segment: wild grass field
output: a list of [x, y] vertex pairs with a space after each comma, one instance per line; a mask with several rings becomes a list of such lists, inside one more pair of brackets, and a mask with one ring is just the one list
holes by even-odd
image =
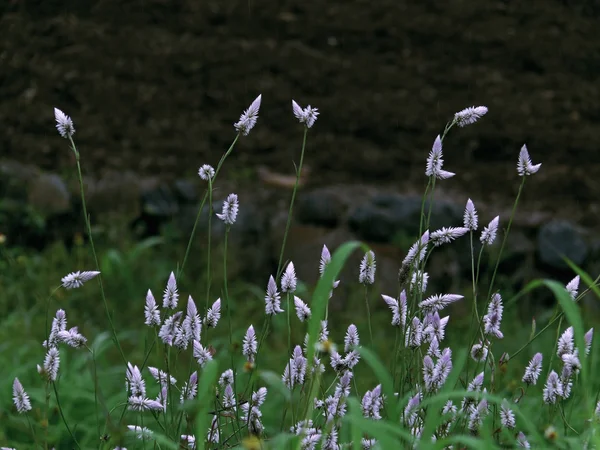
[[[597, 448], [599, 415], [598, 348], [592, 336], [597, 320], [579, 303], [584, 294], [600, 294], [594, 278], [573, 265], [573, 280], [567, 285], [551, 280], [533, 280], [521, 293], [512, 292], [496, 275], [521, 194], [544, 167], [533, 163], [526, 146], [515, 153], [514, 183], [520, 186], [511, 217], [479, 217], [474, 203], [466, 199], [464, 221], [451, 228], [429, 230], [430, 211], [425, 200], [435, 201], [435, 186], [456, 175], [443, 167], [443, 142], [464, 127], [486, 119], [487, 107], [471, 107], [452, 115], [423, 158], [425, 189], [418, 236], [398, 264], [398, 291], [380, 293], [377, 287], [377, 256], [365, 243], [353, 242], [315, 254], [314, 271], [321, 274], [316, 286], [302, 283], [303, 277], [284, 256], [298, 185], [293, 189], [277, 270], [252, 283], [228, 278], [227, 264], [237, 254], [228, 237], [236, 232], [236, 217], [245, 204], [233, 193], [225, 197], [222, 208], [213, 211], [213, 193], [222, 166], [257, 123], [262, 99], [259, 95], [234, 125], [231, 145], [213, 167], [200, 160], [198, 175], [207, 184], [197, 218], [208, 225], [208, 233], [198, 233], [195, 225], [188, 241], [165, 234], [136, 242], [127, 232], [104, 234], [94, 229], [94, 218], [87, 214], [80, 161], [87, 156], [77, 148], [74, 121], [62, 111], [55, 110], [57, 137], [49, 124], [48, 139], [66, 139], [81, 185], [82, 227], [72, 246], [58, 242], [40, 252], [10, 246], [8, 241], [0, 245], [0, 445], [4, 448], [102, 448], [390, 449], [403, 448]], [[428, 286], [427, 262], [432, 253], [458, 239], [469, 240], [472, 280], [458, 292], [433, 292]], [[318, 122], [318, 109], [292, 103], [290, 114], [298, 120], [299, 150], [295, 174], [298, 181], [306, 158], [310, 158], [310, 136]], [[336, 295], [339, 272], [353, 253], [364, 254], [352, 292], [341, 311], [328, 309], [329, 298]], [[541, 290], [550, 290], [556, 299], [553, 308], [530, 323], [521, 313], [523, 303], [533, 301]], [[458, 317], [448, 312], [457, 301], [467, 304], [470, 315]], [[217, 220], [225, 223], [224, 239], [216, 241], [210, 230]], [[200, 214], [207, 203], [208, 215]]]

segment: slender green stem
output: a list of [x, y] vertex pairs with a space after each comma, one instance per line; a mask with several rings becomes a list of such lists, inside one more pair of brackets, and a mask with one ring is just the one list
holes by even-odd
[[[288, 361], [288, 371], [291, 380], [292, 375], [291, 360], [292, 355], [291, 332], [291, 309], [290, 294], [289, 290], [286, 294], [287, 300], [287, 316], [288, 338], [288, 358], [290, 358]], [[290, 408], [292, 416], [292, 423], [295, 424], [295, 413], [293, 407], [293, 388], [290, 391]], [[282, 428], [284, 423], [285, 417], [285, 413], [282, 422]]]
[[52, 381], [52, 384], [54, 391], [57, 404], [61, 417], [69, 434], [78, 448], [81, 448], [77, 440], [73, 434], [70, 428], [64, 415], [64, 413], [60, 403], [60, 400], [57, 388], [56, 387], [56, 383]]
[[37, 448], [38, 447], [41, 446], [40, 445], [37, 440], [34, 429], [28, 414], [26, 413], [25, 412], [26, 419], [30, 428], [32, 435], [33, 438]]
[[369, 332], [370, 337], [371, 347], [374, 351], [374, 343], [372, 330], [371, 317], [369, 300], [368, 291], [368, 286], [369, 285], [365, 284], [365, 303], [366, 307], [367, 317]]
[[213, 202], [212, 198], [213, 192], [213, 188], [212, 179], [208, 179], [208, 205], [209, 209], [208, 222], [207, 241], [206, 280], [207, 287], [206, 290], [206, 311], [209, 308], [211, 283], [211, 262], [212, 222], [213, 208], [212, 210]]
[[299, 165], [296, 170], [296, 179], [293, 190], [289, 208], [286, 226], [282, 244], [279, 259], [277, 271], [277, 275], [276, 279], [278, 279], [281, 274], [282, 269], [283, 259], [285, 249], [293, 212], [293, 208], [301, 174], [303, 163], [305, 151], [308, 130], [305, 126], [304, 131], [302, 147]]
[[[189, 255], [195, 234], [200, 217], [202, 213], [203, 207], [209, 195], [208, 189], [204, 195], [199, 206], [196, 219], [194, 223], [186, 249], [183, 261], [178, 271], [177, 276], [178, 279], [183, 272]], [[234, 147], [240, 136], [240, 134], [238, 133], [227, 151], [221, 158], [215, 170], [215, 174], [212, 180], [213, 185], [220, 171], [223, 164], [232, 151]]]
[[[93, 239], [91, 224], [86, 205], [83, 179], [80, 162], [80, 155], [74, 142], [70, 135], [69, 138], [76, 160], [77, 171], [80, 188], [80, 193], [82, 204], [84, 218], [92, 252], [97, 271], [101, 272], [100, 266]], [[127, 364], [127, 360], [121, 347], [110, 312], [105, 294], [101, 273], [97, 277], [100, 288], [101, 295], [104, 305], [105, 310], [110, 326], [114, 341], [125, 364]]]

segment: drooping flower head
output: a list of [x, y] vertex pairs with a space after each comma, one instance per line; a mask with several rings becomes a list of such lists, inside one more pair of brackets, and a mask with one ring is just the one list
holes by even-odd
[[523, 145], [520, 151], [519, 157], [517, 165], [517, 171], [520, 176], [528, 176], [537, 173], [541, 167], [541, 163], [534, 165], [531, 160], [527, 149], [526, 145]]
[[313, 108], [309, 105], [305, 108], [300, 107], [293, 99], [292, 102], [292, 106], [294, 115], [299, 121], [301, 123], [305, 124], [307, 128], [311, 128], [314, 124], [317, 119], [319, 113], [317, 108]]
[[448, 305], [457, 301], [465, 297], [461, 295], [455, 294], [436, 294], [438, 295], [433, 295], [419, 303], [419, 308], [425, 313], [431, 313], [442, 310]]
[[205, 181], [208, 181], [213, 179], [215, 175], [215, 171], [213, 167], [207, 164], [202, 165], [200, 168], [198, 172], [198, 173], [201, 179]]
[[261, 105], [262, 94], [255, 99], [249, 107], [240, 117], [239, 121], [234, 124], [235, 129], [240, 133], [245, 136], [247, 136], [251, 130], [256, 124], [258, 117], [259, 110]]
[[454, 120], [459, 127], [463, 127], [472, 124], [476, 122], [488, 112], [488, 108], [484, 106], [480, 106], [476, 107], [472, 106], [464, 109], [456, 113]]
[[96, 277], [101, 272], [95, 271], [77, 271], [69, 274], [61, 279], [63, 288], [70, 289], [80, 288], [86, 282]]
[[72, 119], [59, 109], [54, 107], [54, 112], [56, 123], [56, 127], [59, 133], [63, 138], [67, 139], [71, 137], [75, 134], [75, 130], [74, 125]]
[[359, 278], [359, 282], [366, 285], [369, 284], [373, 284], [375, 279], [376, 266], [375, 255], [373, 251], [368, 251], [364, 256], [360, 264]]
[[439, 230], [434, 231], [430, 235], [430, 241], [435, 247], [443, 245], [441, 244], [449, 243], [467, 233], [470, 229], [463, 227], [444, 227]]
[[481, 234], [480, 240], [483, 245], [492, 245], [496, 238], [497, 233], [499, 224], [499, 216], [496, 216], [484, 229]]
[[239, 206], [238, 197], [235, 193], [231, 193], [223, 203], [223, 208], [222, 213], [217, 213], [216, 216], [220, 219], [226, 224], [231, 225], [235, 223], [237, 217]]
[[470, 198], [469, 198], [466, 204], [464, 215], [464, 221], [463, 223], [465, 228], [469, 229], [471, 231], [477, 230], [478, 226], [478, 216], [474, 204]]
[[425, 174], [429, 177], [434, 177], [438, 179], [447, 179], [453, 177], [456, 173], [449, 172], [442, 169], [443, 165], [443, 161], [442, 142], [440, 136], [438, 135], [435, 140], [432, 148], [427, 159], [426, 168]]

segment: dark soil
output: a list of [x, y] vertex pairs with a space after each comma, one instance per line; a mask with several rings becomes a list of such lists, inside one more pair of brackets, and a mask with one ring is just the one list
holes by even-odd
[[360, 0], [344, 1], [68, 0], [3, 0], [0, 19], [0, 155], [60, 172], [73, 166], [66, 142], [53, 131], [53, 106], [58, 106], [74, 118], [85, 171], [97, 174], [118, 168], [167, 177], [193, 177], [201, 163], [216, 163], [235, 135], [232, 124], [258, 93], [264, 94], [261, 115], [256, 129], [238, 144], [224, 176], [253, 180], [259, 166], [290, 174], [299, 155], [302, 130], [291, 114], [290, 98], [318, 107], [322, 113], [308, 137], [307, 162], [311, 168], [310, 184], [349, 182], [395, 185], [399, 191], [423, 187], [425, 158], [435, 137], [454, 112], [470, 105], [488, 105], [490, 112], [479, 124], [451, 132], [445, 144], [446, 168], [459, 174], [442, 185], [450, 192], [507, 207], [517, 190], [516, 161], [520, 147], [526, 142], [534, 162], [543, 162], [542, 171], [526, 187], [525, 200], [528, 206], [573, 217], [589, 227], [597, 223], [600, 171], [600, 1], [532, 0], [526, 2], [461, 0], [437, 1]]

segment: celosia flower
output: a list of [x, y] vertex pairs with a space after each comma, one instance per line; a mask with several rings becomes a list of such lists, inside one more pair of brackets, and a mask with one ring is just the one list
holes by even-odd
[[443, 245], [441, 244], [449, 243], [467, 233], [469, 230], [468, 228], [458, 227], [444, 227], [439, 230], [434, 231], [430, 235], [430, 241], [435, 247]]
[[137, 439], [142, 440], [154, 439], [153, 438], [153, 431], [146, 427], [142, 427], [133, 425], [128, 425], [127, 427], [131, 432], [135, 433]]
[[423, 332], [422, 324], [418, 317], [414, 317], [411, 325], [407, 329], [405, 337], [405, 347], [416, 348], [420, 346], [422, 342], [422, 330]]
[[462, 295], [452, 294], [436, 294], [438, 295], [433, 295], [419, 303], [419, 308], [425, 313], [440, 311], [450, 304], [455, 302], [464, 298]]
[[218, 383], [221, 388], [225, 387], [227, 385], [233, 385], [234, 381], [234, 374], [232, 369], [227, 369], [226, 371], [222, 373], [219, 379]]
[[292, 99], [292, 106], [294, 115], [299, 121], [301, 123], [305, 124], [307, 128], [311, 128], [314, 124], [317, 119], [319, 113], [317, 108], [312, 108], [309, 104], [306, 108], [302, 108]]
[[53, 382], [56, 381], [58, 373], [60, 362], [60, 357], [58, 349], [59, 348], [53, 347], [48, 350], [48, 351], [45, 357], [43, 367], [43, 372], [46, 376], [48, 380]]
[[295, 269], [293, 262], [290, 262], [287, 267], [281, 279], [281, 288], [282, 292], [288, 292], [292, 293], [296, 291], [297, 285], [297, 280], [296, 276]]
[[573, 300], [577, 299], [579, 285], [580, 281], [580, 276], [578, 275], [570, 281], [565, 287], [567, 291]]
[[513, 412], [510, 408], [508, 401], [504, 399], [501, 405], [500, 415], [502, 427], [509, 429], [515, 429], [516, 423], [515, 416]]
[[305, 321], [309, 318], [311, 314], [311, 310], [310, 309], [299, 297], [295, 296], [294, 299], [294, 303], [297, 317], [298, 317], [301, 322]]
[[66, 314], [64, 310], [60, 309], [56, 313], [55, 317], [53, 320], [49, 337], [47, 341], [44, 341], [43, 346], [46, 348], [56, 347], [59, 343], [58, 332], [66, 330], [67, 322]]
[[519, 446], [520, 447], [528, 449], [531, 448], [529, 443], [524, 433], [523, 432], [519, 432], [517, 436], [517, 443]]
[[166, 286], [164, 291], [163, 298], [163, 307], [173, 309], [177, 308], [178, 296], [178, 291], [175, 276], [173, 272], [171, 272]]
[[484, 378], [484, 372], [481, 372], [468, 384], [467, 391], [474, 392], [478, 392], [480, 391], [483, 384]]
[[128, 409], [135, 411], [159, 410], [163, 410], [164, 408], [163, 404], [158, 401], [149, 399], [142, 396], [130, 396], [128, 399]]
[[150, 289], [149, 289], [146, 296], [146, 301], [144, 310], [145, 318], [145, 324], [149, 326], [157, 326], [161, 324], [160, 314], [154, 297]]
[[277, 289], [277, 285], [273, 276], [271, 274], [268, 284], [265, 299], [265, 311], [267, 315], [275, 315], [279, 313], [284, 312], [281, 308], [280, 303], [280, 295]]
[[169, 375], [165, 372], [155, 367], [147, 367], [152, 377], [163, 387], [167, 386], [168, 382], [169, 384], [174, 385], [178, 382], [173, 376]]
[[480, 239], [482, 244], [487, 245], [492, 245], [496, 238], [497, 233], [499, 224], [499, 216], [496, 216], [484, 229], [481, 234], [481, 238]]
[[209, 350], [203, 347], [198, 341], [194, 340], [193, 343], [193, 355], [196, 359], [198, 363], [203, 368], [208, 362], [212, 360], [212, 356]]
[[59, 109], [54, 107], [54, 111], [56, 123], [56, 127], [59, 133], [63, 138], [67, 139], [71, 137], [75, 134], [75, 130], [74, 125], [72, 119]]
[[415, 270], [412, 275], [410, 283], [410, 290], [412, 291], [416, 290], [416, 291], [424, 293], [426, 291], [428, 283], [428, 273], [424, 272], [420, 270]]
[[435, 140], [431, 151], [427, 159], [426, 168], [425, 174], [429, 177], [435, 177], [439, 179], [447, 179], [453, 177], [456, 173], [449, 172], [442, 169], [443, 165], [443, 161], [442, 142], [440, 136], [438, 135]]
[[61, 279], [62, 285], [64, 287], [67, 289], [73, 289], [81, 287], [86, 282], [92, 279], [101, 273], [97, 271], [78, 271], [69, 274]]
[[446, 380], [452, 369], [452, 359], [451, 361], [452, 353], [449, 348], [445, 348], [443, 351], [441, 356], [436, 363], [433, 372], [432, 381], [432, 385], [437, 389], [441, 388], [444, 384]]
[[179, 325], [180, 320], [183, 313], [179, 311], [165, 320], [159, 331], [158, 337], [166, 344], [172, 346], [176, 336], [176, 332]]
[[83, 335], [79, 333], [77, 327], [73, 327], [67, 331], [66, 330], [60, 331], [57, 334], [58, 341], [66, 344], [74, 348], [79, 348], [85, 346], [87, 339]]
[[216, 327], [221, 316], [221, 301], [219, 297], [212, 305], [208, 310], [205, 319], [205, 323], [208, 328], [214, 328]]
[[546, 384], [543, 390], [543, 399], [545, 403], [550, 404], [554, 404], [559, 396], [561, 396], [563, 391], [562, 387], [561, 382], [557, 373], [553, 369], [548, 376]]
[[476, 107], [472, 106], [464, 109], [456, 113], [455, 114], [454, 121], [459, 127], [463, 127], [472, 124], [476, 122], [488, 112], [488, 108], [484, 106], [480, 106]]
[[257, 344], [256, 335], [254, 329], [252, 325], [250, 325], [245, 335], [243, 342], [243, 354], [249, 362], [254, 362], [254, 358], [257, 352]]
[[536, 353], [530, 361], [525, 371], [522, 381], [529, 385], [536, 385], [537, 381], [542, 369], [542, 365], [543, 355], [540, 353]]
[[198, 172], [198, 173], [201, 179], [205, 181], [208, 181], [213, 179], [215, 175], [215, 171], [213, 167], [207, 164], [202, 165], [200, 168]]
[[465, 228], [469, 229], [471, 231], [477, 230], [478, 226], [478, 216], [474, 204], [471, 199], [468, 199], [465, 209], [463, 223]]
[[137, 366], [135, 366], [128, 362], [127, 364], [126, 377], [126, 385], [128, 396], [139, 396], [146, 397], [146, 392], [145, 382], [143, 379], [141, 372]]
[[585, 353], [587, 356], [590, 352], [592, 343], [594, 329], [592, 328], [586, 332], [584, 336], [585, 344]]
[[557, 348], [557, 355], [560, 359], [565, 354], [569, 354], [574, 352], [574, 340], [573, 327], [568, 327], [561, 336], [558, 341]]
[[222, 213], [218, 213], [215, 215], [225, 223], [225, 224], [230, 225], [234, 224], [237, 218], [238, 211], [239, 207], [238, 197], [235, 193], [231, 193], [223, 203]]
[[231, 409], [235, 407], [236, 403], [235, 394], [233, 390], [233, 388], [231, 384], [229, 384], [225, 386], [225, 387], [223, 395], [223, 407], [226, 409]]
[[408, 403], [404, 410], [404, 421], [410, 428], [414, 425], [417, 419], [417, 414], [421, 400], [421, 393], [417, 392], [414, 396], [410, 398]]
[[534, 165], [531, 161], [526, 145], [523, 145], [520, 151], [519, 157], [517, 165], [517, 171], [520, 176], [528, 176], [534, 174], [539, 171], [540, 167], [541, 167], [541, 163]]
[[581, 367], [581, 363], [578, 357], [577, 350], [572, 354], [563, 354], [561, 358], [565, 366], [571, 372], [576, 374], [580, 372]]
[[472, 346], [470, 354], [471, 354], [471, 358], [475, 361], [481, 362], [486, 360], [488, 353], [488, 349], [486, 345], [485, 345], [480, 341], [479, 343]]
[[258, 115], [261, 104], [262, 95], [259, 95], [252, 103], [249, 107], [240, 117], [239, 121], [234, 124], [235, 129], [240, 133], [245, 136], [247, 136], [256, 123], [258, 118]]
[[404, 266], [409, 266], [415, 262], [420, 263], [426, 255], [427, 247], [429, 240], [430, 235], [428, 230], [426, 230], [420, 239], [410, 247], [404, 260], [402, 264]]
[[368, 251], [364, 256], [360, 264], [359, 282], [366, 285], [369, 284], [373, 284], [375, 279], [376, 266], [375, 255], [373, 251]]
[[380, 420], [382, 417], [380, 411], [383, 406], [383, 398], [381, 392], [381, 383], [371, 391], [367, 391], [364, 395], [361, 403], [361, 407], [363, 414], [364, 418], [371, 418], [375, 420]]
[[198, 374], [195, 370], [190, 376], [189, 380], [185, 384], [181, 392], [180, 401], [182, 404], [186, 400], [191, 400], [195, 398], [197, 394], [198, 384]]
[[499, 293], [494, 293], [489, 304], [487, 314], [483, 318], [484, 326], [484, 330], [485, 334], [494, 336], [499, 339], [503, 339], [503, 334], [500, 330], [500, 326], [502, 318], [503, 310], [502, 299]]
[[352, 324], [348, 327], [344, 340], [344, 352], [348, 352], [359, 345], [359, 336], [358, 331], [356, 325]]
[[24, 389], [18, 378], [15, 378], [13, 384], [13, 401], [16, 407], [18, 413], [25, 413], [31, 410], [32, 408], [29, 397], [27, 393]]
[[219, 423], [218, 419], [216, 415], [214, 415], [211, 422], [211, 425], [208, 430], [207, 435], [207, 441], [214, 444], [218, 444], [220, 439]]

